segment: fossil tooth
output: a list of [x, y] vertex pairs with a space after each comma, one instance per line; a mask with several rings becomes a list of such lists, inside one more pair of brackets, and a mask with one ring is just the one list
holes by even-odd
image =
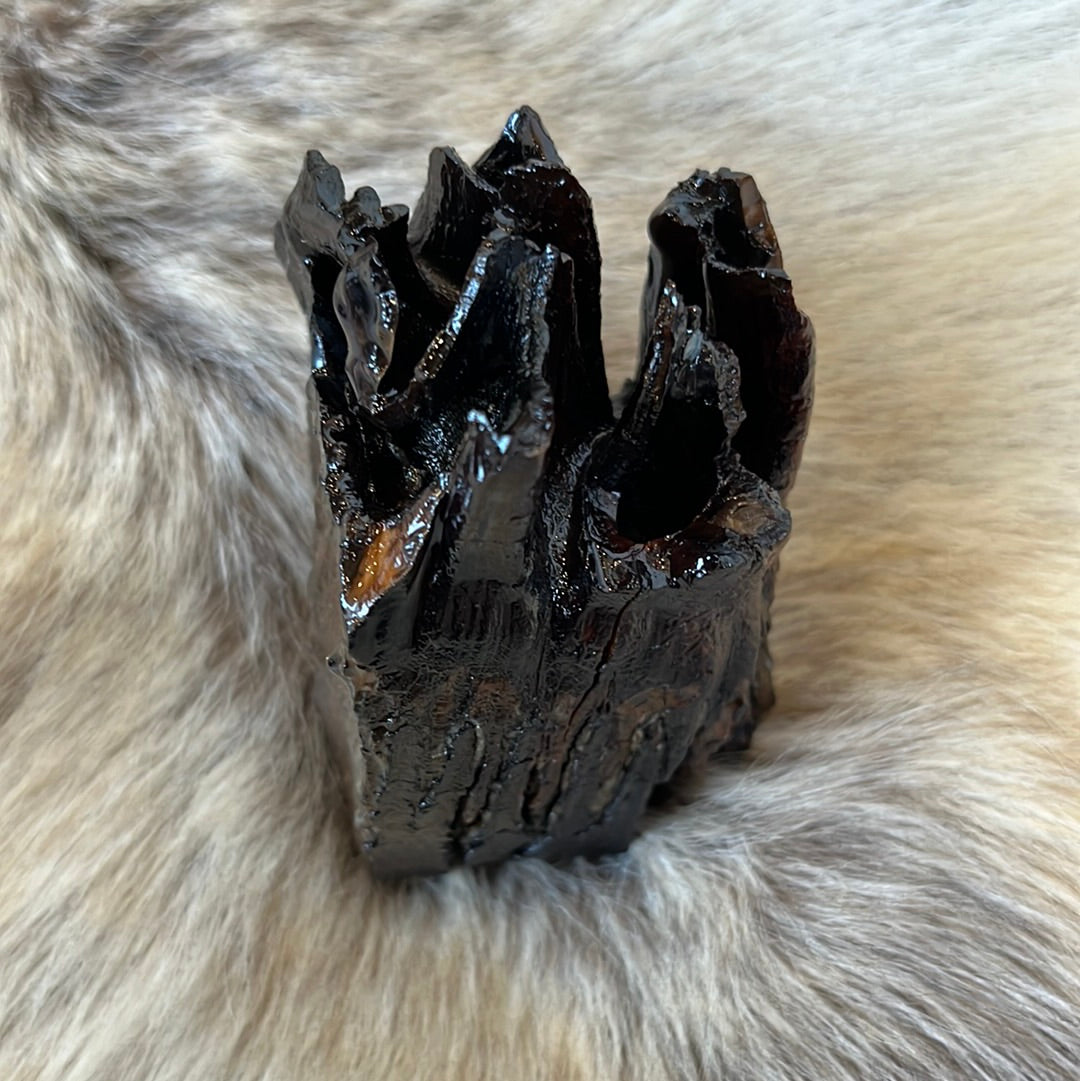
[[537, 114], [523, 106], [472, 168], [449, 148], [433, 151], [426, 187], [411, 223], [404, 207], [383, 207], [370, 187], [347, 199], [337, 170], [311, 151], [277, 228], [277, 250], [311, 325], [314, 424], [320, 444], [328, 537], [319, 566], [330, 665], [349, 685], [355, 712], [337, 741], [350, 781], [358, 842], [381, 877], [427, 874], [524, 853], [554, 859], [619, 851], [631, 842], [650, 797], [688, 763], [746, 744], [756, 716], [772, 701], [766, 640], [777, 556], [791, 525], [782, 500], [794, 477], [810, 411], [813, 343], [809, 321], [796, 308], [764, 204], [750, 176], [725, 170], [697, 173], [672, 191], [648, 221], [652, 247], [644, 296], [641, 368], [617, 418], [607, 392], [600, 338], [600, 259], [589, 198], [562, 161]]

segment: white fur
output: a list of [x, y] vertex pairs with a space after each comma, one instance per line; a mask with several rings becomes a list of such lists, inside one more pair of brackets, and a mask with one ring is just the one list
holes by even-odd
[[[302, 4], [293, 0], [0, 3], [0, 1078], [128, 1081], [595, 1079], [1066, 1079], [1080, 1076], [1080, 554], [1078, 550], [1080, 15], [1074, 0], [787, 4], [577, 0]], [[526, 860], [490, 873], [459, 872], [410, 889], [374, 886], [350, 853], [310, 683], [315, 661], [306, 601], [313, 489], [304, 435], [305, 327], [271, 251], [270, 228], [310, 146], [391, 201], [416, 199], [429, 146], [449, 141], [473, 156], [523, 100], [536, 107], [594, 200], [605, 259], [605, 340], [614, 382], [632, 367], [647, 211], [696, 165], [753, 171], [770, 205], [800, 301], [819, 329], [818, 400], [773, 620], [779, 702], [745, 760], [717, 768], [683, 805], [656, 816], [625, 857], [563, 870]]]

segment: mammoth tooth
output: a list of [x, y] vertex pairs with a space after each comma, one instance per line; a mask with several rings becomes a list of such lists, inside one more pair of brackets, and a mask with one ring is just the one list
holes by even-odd
[[791, 524], [782, 499], [793, 478], [808, 418], [813, 354], [811, 325], [795, 307], [763, 200], [746, 174], [700, 172], [675, 188], [650, 219], [651, 254], [644, 298], [641, 368], [617, 416], [607, 392], [600, 338], [600, 260], [590, 203], [532, 109], [513, 113], [495, 145], [470, 168], [452, 149], [436, 150], [413, 222], [404, 207], [383, 207], [369, 187], [347, 200], [337, 171], [312, 151], [277, 228], [277, 249], [311, 324], [315, 431], [321, 455], [328, 543], [317, 573], [333, 678], [346, 680], [355, 707], [336, 743], [344, 756], [358, 843], [380, 877], [402, 877], [531, 853], [552, 860], [620, 851], [632, 840], [650, 798], [690, 763], [745, 745], [759, 713], [772, 701], [766, 640], [776, 561]]

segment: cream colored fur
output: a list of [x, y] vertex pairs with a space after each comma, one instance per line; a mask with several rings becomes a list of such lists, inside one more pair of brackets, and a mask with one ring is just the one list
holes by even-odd
[[[563, 1081], [852, 1081], [1080, 1078], [1080, 296], [1080, 10], [1074, 0], [756, 3], [748, 0], [330, 3], [262, 0], [0, 3], [0, 1079], [83, 1081]], [[374, 886], [350, 853], [309, 680], [315, 663], [306, 602], [313, 490], [304, 441], [305, 325], [272, 254], [270, 228], [310, 146], [391, 201], [416, 199], [429, 146], [448, 141], [475, 155], [522, 101], [535, 105], [594, 201], [605, 259], [605, 341], [615, 381], [632, 367], [648, 210], [695, 166], [751, 170], [768, 199], [800, 300], [819, 330], [818, 401], [773, 615], [779, 702], [744, 760], [717, 767], [683, 805], [657, 816], [625, 857], [561, 870], [532, 861], [398, 889]]]

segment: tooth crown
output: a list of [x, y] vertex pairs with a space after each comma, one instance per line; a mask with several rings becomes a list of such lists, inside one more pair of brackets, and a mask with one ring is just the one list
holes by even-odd
[[356, 728], [342, 738], [359, 842], [382, 877], [432, 873], [523, 853], [554, 859], [619, 851], [630, 842], [651, 795], [681, 769], [719, 750], [745, 747], [757, 716], [772, 700], [766, 639], [776, 559], [790, 526], [782, 500], [794, 477], [809, 417], [813, 355], [812, 328], [794, 304], [765, 205], [749, 175], [699, 172], [675, 188], [650, 218], [651, 255], [643, 302], [643, 349], [639, 374], [615, 419], [606, 384], [600, 337], [600, 259], [589, 199], [563, 163], [535, 113], [525, 107], [511, 116], [498, 142], [470, 169], [451, 148], [432, 151], [427, 185], [411, 222], [404, 206], [383, 207], [370, 187], [346, 199], [339, 171], [311, 151], [276, 230], [277, 251], [310, 318], [314, 397], [337, 569], [327, 625], [345, 630], [348, 646], [328, 660], [352, 680]]

